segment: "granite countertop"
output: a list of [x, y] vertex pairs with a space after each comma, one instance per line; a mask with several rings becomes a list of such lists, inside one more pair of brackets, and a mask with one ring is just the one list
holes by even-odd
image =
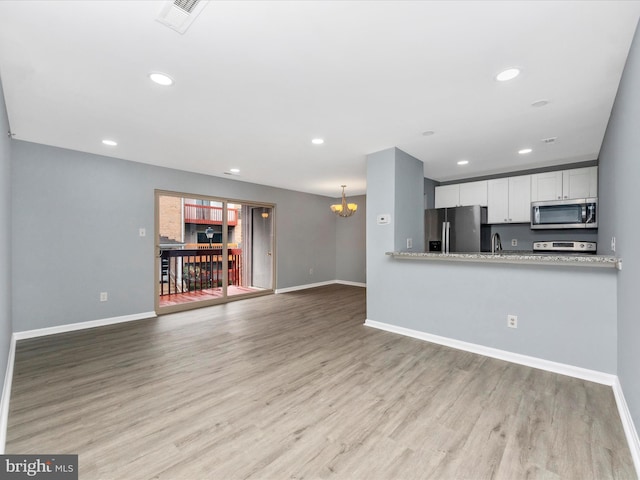
[[615, 268], [621, 269], [622, 260], [614, 256], [592, 255], [560, 254], [554, 254], [512, 251], [502, 251], [494, 254], [488, 252], [468, 253], [452, 253], [446, 254], [434, 252], [386, 252], [386, 254], [398, 259], [444, 261], [455, 261], [485, 263], [528, 264], [547, 265]]

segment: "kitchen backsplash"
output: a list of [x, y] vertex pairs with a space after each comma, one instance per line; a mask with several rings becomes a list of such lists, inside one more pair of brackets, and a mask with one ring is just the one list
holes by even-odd
[[[530, 224], [495, 224], [491, 226], [491, 233], [499, 233], [503, 249], [504, 250], [532, 251], [534, 241], [557, 240], [578, 240], [597, 242], [598, 238], [597, 231], [584, 231], [579, 229], [537, 230], [531, 230]], [[607, 254], [607, 252], [598, 244], [598, 254]], [[517, 240], [517, 246], [512, 246], [512, 239]]]

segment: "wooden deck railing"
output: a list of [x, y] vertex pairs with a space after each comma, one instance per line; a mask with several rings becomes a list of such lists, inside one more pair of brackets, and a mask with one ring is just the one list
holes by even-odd
[[[223, 281], [223, 249], [206, 249], [164, 250], [161, 254], [161, 268], [160, 291], [161, 296], [222, 287]], [[242, 249], [230, 248], [228, 252], [228, 285], [242, 285]]]
[[[223, 243], [214, 243], [210, 246], [208, 243], [186, 243], [183, 248], [188, 250], [193, 249], [197, 249], [199, 250], [212, 248], [221, 250], [223, 247]], [[230, 249], [237, 249], [239, 244], [235, 243], [228, 243], [227, 246]]]
[[[185, 223], [190, 223], [216, 225], [222, 225], [223, 213], [223, 209], [219, 207], [191, 204], [184, 203], [184, 213]], [[237, 225], [238, 219], [238, 209], [227, 208], [227, 222], [228, 226], [233, 226]]]

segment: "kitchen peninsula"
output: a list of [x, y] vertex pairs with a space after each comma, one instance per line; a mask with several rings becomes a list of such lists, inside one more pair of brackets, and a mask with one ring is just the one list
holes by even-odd
[[[367, 325], [441, 342], [478, 352], [499, 352], [511, 361], [530, 359], [577, 376], [584, 374], [592, 379], [600, 374], [609, 375], [616, 373], [616, 306], [617, 282], [628, 272], [615, 270], [620, 258], [589, 254], [583, 255], [521, 252], [444, 254], [440, 252], [425, 253], [424, 228], [424, 163], [399, 149], [394, 148], [367, 155]], [[546, 238], [512, 236], [510, 230], [505, 239], [518, 238], [521, 246]], [[508, 319], [511, 315], [519, 317], [517, 328], [509, 328]], [[412, 239], [412, 250], [406, 251], [407, 239]]]

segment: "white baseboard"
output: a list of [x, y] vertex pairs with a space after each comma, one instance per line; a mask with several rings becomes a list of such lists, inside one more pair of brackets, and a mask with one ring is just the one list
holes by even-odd
[[358, 282], [346, 281], [340, 280], [336, 280], [335, 283], [340, 284], [346, 285], [359, 287], [366, 288], [366, 283]]
[[458, 349], [531, 367], [586, 380], [612, 387], [616, 403], [637, 474], [640, 479], [640, 441], [623, 393], [622, 388], [617, 375], [591, 370], [519, 354], [453, 339], [367, 319], [365, 325], [374, 328]]
[[92, 328], [139, 320], [147, 319], [156, 317], [156, 312], [144, 312], [140, 313], [89, 321], [44, 328], [24, 331], [14, 332], [15, 339], [19, 340], [67, 332]]
[[623, 393], [622, 387], [617, 376], [613, 385], [613, 391], [621, 420], [630, 450], [638, 478], [640, 478], [640, 440]]
[[574, 377], [606, 385], [612, 386], [617, 377], [614, 375], [564, 364], [493, 348], [427, 333], [367, 319], [364, 325], [387, 331], [454, 348], [514, 363]]
[[324, 282], [320, 282], [311, 284], [301, 285], [291, 287], [287, 287], [280, 289], [276, 289], [275, 294], [286, 293], [313, 288], [334, 284], [336, 281], [326, 281]]
[[0, 455], [5, 453], [6, 437], [8, 422], [9, 406], [14, 368], [16, 340], [15, 335], [12, 334], [8, 356], [7, 365], [2, 392], [2, 396], [0, 400]]
[[292, 287], [288, 287], [280, 289], [276, 289], [275, 294], [286, 293], [313, 288], [329, 285], [336, 284], [342, 284], [346, 285], [362, 287], [366, 287], [366, 284], [357, 282], [353, 282], [340, 280], [330, 280], [332, 281], [327, 281], [310, 284], [300, 285]]
[[144, 312], [142, 313], [101, 319], [38, 329], [18, 332], [14, 332], [12, 335], [2, 395], [0, 402], [0, 454], [4, 454], [6, 442], [6, 435], [8, 424], [9, 404], [12, 384], [15, 355], [16, 343], [19, 340], [92, 328], [126, 322], [152, 318], [156, 317], [155, 312]]

